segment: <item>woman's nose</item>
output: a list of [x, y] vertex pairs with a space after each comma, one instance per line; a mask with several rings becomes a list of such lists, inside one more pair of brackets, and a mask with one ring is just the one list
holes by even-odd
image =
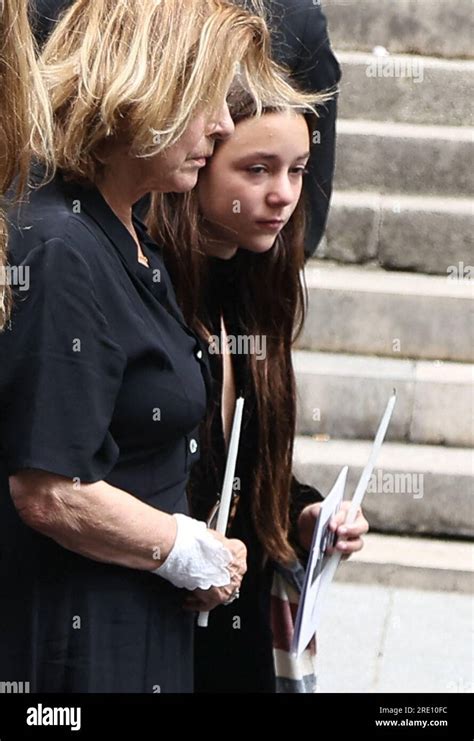
[[231, 117], [227, 102], [225, 102], [219, 112], [209, 124], [206, 131], [207, 136], [222, 140], [230, 137], [234, 133], [235, 127], [234, 123]]

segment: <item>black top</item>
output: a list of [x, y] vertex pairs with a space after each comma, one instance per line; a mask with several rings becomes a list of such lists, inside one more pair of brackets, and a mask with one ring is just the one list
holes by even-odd
[[154, 574], [93, 561], [65, 549], [22, 523], [9, 496], [8, 475], [25, 468], [41, 469], [74, 479], [75, 483], [105, 481], [164, 511], [187, 513], [186, 487], [189, 471], [200, 453], [197, 428], [204, 414], [211, 378], [198, 340], [185, 324], [158, 246], [147, 235], [144, 225], [135, 220], [135, 226], [151, 268], [138, 264], [135, 241], [96, 189], [67, 183], [58, 175], [51, 183], [32, 193], [29, 203], [10, 215], [10, 265], [21, 267], [10, 275], [15, 286], [15, 307], [10, 325], [0, 338], [0, 675], [12, 681], [29, 681], [31, 691], [162, 692], [192, 690], [192, 616], [181, 609], [183, 593]]
[[[239, 600], [229, 605], [215, 608], [210, 614], [208, 628], [197, 628], [195, 646], [196, 655], [195, 686], [197, 692], [275, 692], [275, 675], [273, 661], [270, 613], [270, 593], [274, 567], [271, 561], [264, 562], [264, 553], [251, 518], [251, 501], [253, 486], [253, 474], [258, 454], [258, 420], [255, 396], [248, 367], [248, 355], [235, 353], [232, 357], [237, 393], [243, 393], [245, 401], [241, 436], [235, 475], [240, 496], [234, 520], [227, 536], [241, 539], [247, 547], [247, 571], [242, 583]], [[206, 519], [221, 490], [224, 475], [226, 452], [221, 413], [222, 381], [222, 355], [209, 354], [211, 368], [215, 383], [210, 403], [211, 427], [211, 446], [203, 446], [201, 458], [191, 473], [190, 490], [193, 512], [199, 519]], [[242, 254], [238, 252], [231, 260], [209, 259], [209, 288], [205, 293], [211, 333], [220, 337], [220, 317], [223, 313], [228, 336], [246, 335], [238, 319], [239, 291], [236, 275]], [[290, 540], [296, 547], [296, 521], [302, 509], [309, 504], [324, 499], [314, 487], [300, 484], [293, 476], [291, 488], [290, 516], [291, 524]]]

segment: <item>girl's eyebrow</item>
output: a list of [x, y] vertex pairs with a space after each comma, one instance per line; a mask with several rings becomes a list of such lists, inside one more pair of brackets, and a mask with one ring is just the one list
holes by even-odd
[[[243, 159], [252, 158], [256, 158], [270, 160], [278, 160], [280, 159], [279, 155], [273, 153], [262, 151], [258, 151], [250, 153], [243, 155]], [[309, 151], [302, 154], [294, 159], [302, 159], [309, 158], [310, 153]]]

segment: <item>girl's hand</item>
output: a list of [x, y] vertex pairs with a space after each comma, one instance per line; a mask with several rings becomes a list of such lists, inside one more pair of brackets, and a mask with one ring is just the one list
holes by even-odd
[[[335, 516], [331, 519], [329, 527], [332, 532], [337, 532], [337, 539], [335, 547], [329, 547], [326, 552], [329, 554], [336, 552], [342, 553], [344, 558], [348, 558], [353, 553], [362, 549], [364, 544], [361, 536], [367, 533], [369, 529], [369, 524], [363, 514], [361, 509], [358, 510], [357, 516], [353, 524], [349, 526], [344, 525], [350, 506], [350, 502], [344, 501]], [[320, 511], [321, 503], [315, 503], [304, 508], [301, 513], [298, 520], [299, 539], [301, 546], [306, 550], [310, 550], [315, 523]]]

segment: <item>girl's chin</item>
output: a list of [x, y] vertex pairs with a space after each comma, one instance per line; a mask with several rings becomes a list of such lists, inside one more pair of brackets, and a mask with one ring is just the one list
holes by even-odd
[[272, 248], [275, 243], [276, 239], [268, 240], [263, 240], [259, 239], [254, 241], [249, 240], [245, 243], [240, 243], [240, 248], [255, 253], [263, 253], [267, 252]]

